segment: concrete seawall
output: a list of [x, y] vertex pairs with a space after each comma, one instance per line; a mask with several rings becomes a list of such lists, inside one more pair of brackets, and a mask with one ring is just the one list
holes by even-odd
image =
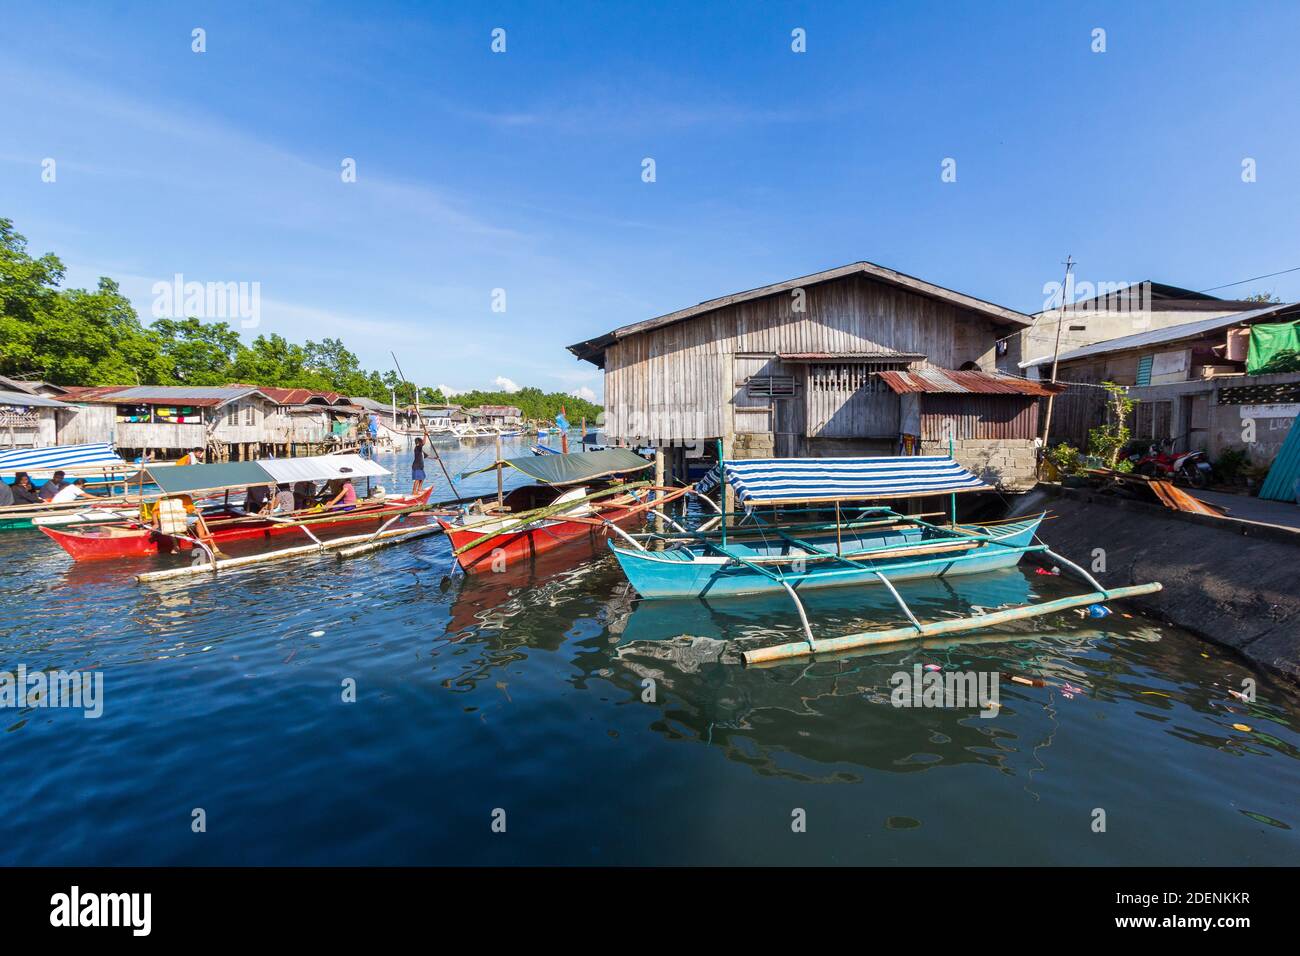
[[1161, 592], [1130, 602], [1133, 606], [1210, 641], [1235, 649], [1251, 662], [1300, 686], [1300, 533], [1250, 522], [1179, 513], [1157, 506], [1083, 490], [1041, 485], [1015, 505], [1014, 514], [1047, 509], [1053, 517], [1042, 526], [1040, 535], [1054, 551], [1093, 571], [1096, 549], [1103, 549], [1106, 570], [1093, 573], [1107, 588], [1159, 580], [1165, 587]]

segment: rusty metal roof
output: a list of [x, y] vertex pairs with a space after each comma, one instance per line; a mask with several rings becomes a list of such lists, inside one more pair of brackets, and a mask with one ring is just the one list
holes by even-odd
[[98, 387], [68, 388], [68, 400], [78, 402], [154, 405], [181, 405], [193, 407], [218, 407], [247, 395], [267, 396], [258, 388], [250, 386], [202, 387], [180, 386], [96, 386]]
[[957, 371], [933, 367], [925, 367], [912, 372], [884, 371], [877, 373], [895, 393], [956, 394], [995, 394], [1037, 396], [1045, 396], [1063, 391], [1066, 386], [1027, 380], [1004, 375], [975, 371]]

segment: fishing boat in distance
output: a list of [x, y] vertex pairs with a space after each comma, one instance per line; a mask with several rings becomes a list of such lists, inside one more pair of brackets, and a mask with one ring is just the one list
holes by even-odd
[[[615, 529], [623, 544], [609, 543], [631, 585], [644, 599], [721, 598], [784, 591], [795, 605], [807, 641], [744, 652], [745, 661], [752, 663], [962, 631], [1160, 590], [1158, 582], [1108, 590], [1089, 573], [1035, 540], [1043, 514], [1005, 522], [969, 525], [956, 522], [956, 494], [992, 490], [978, 478], [947, 455], [885, 458], [721, 460], [715, 477], [698, 487], [731, 486], [743, 511], [723, 515], [716, 527], [634, 535]], [[895, 581], [982, 573], [1013, 567], [1028, 553], [1041, 553], [1085, 580], [1093, 589], [1084, 595], [951, 620], [922, 624], [894, 587]], [[821, 639], [814, 637], [800, 594], [819, 587], [877, 585], [886, 589], [909, 623], [906, 627]], [[950, 495], [951, 509], [947, 525], [924, 520], [936, 514], [906, 514], [869, 502]]]
[[[477, 502], [455, 517], [437, 517], [452, 545], [457, 562], [467, 572], [524, 560], [579, 541], [599, 543], [612, 527], [627, 524], [688, 493], [688, 489], [657, 488], [646, 481], [625, 481], [625, 476], [636, 475], [653, 466], [650, 462], [626, 449], [611, 449], [598, 452], [538, 455], [500, 460], [463, 476], [497, 470], [499, 491], [495, 502]], [[532, 483], [504, 492], [504, 473], [507, 468], [533, 479]]]
[[[168, 467], [155, 470], [146, 465], [135, 480], [156, 483], [164, 492], [159, 501], [147, 504], [134, 520], [82, 528], [39, 528], [77, 561], [134, 558], [197, 548], [209, 551], [229, 542], [265, 539], [296, 533], [318, 542], [317, 533], [364, 524], [384, 523], [426, 507], [433, 488], [425, 489], [420, 495], [359, 497], [354, 505], [329, 508], [317, 505], [280, 514], [249, 514], [229, 503], [229, 492], [259, 486], [322, 481], [381, 477], [391, 473], [371, 460], [352, 454]], [[170, 528], [158, 519], [159, 511], [169, 500], [180, 501], [192, 512], [195, 496], [225, 493], [225, 502], [199, 512], [209, 534], [205, 536], [187, 530], [183, 519]]]

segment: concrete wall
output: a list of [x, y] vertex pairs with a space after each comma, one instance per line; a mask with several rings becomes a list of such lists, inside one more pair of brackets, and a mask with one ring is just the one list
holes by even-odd
[[[1032, 439], [959, 439], [952, 443], [953, 457], [986, 482], [1004, 491], [1015, 492], [1028, 491], [1035, 486], [1036, 446]], [[949, 450], [949, 442], [925, 440], [921, 444], [921, 452], [926, 455], [947, 455]]]
[[[1300, 404], [1257, 406], [1218, 403], [1220, 389], [1256, 385], [1300, 383], [1300, 372], [1273, 375], [1251, 376], [1234, 376], [1132, 388], [1128, 396], [1140, 402], [1171, 402], [1169, 437], [1174, 439], [1176, 450], [1187, 450], [1185, 436], [1193, 425], [1191, 450], [1204, 449], [1213, 460], [1229, 448], [1247, 451], [1253, 464], [1268, 464], [1276, 457], [1300, 409]], [[1191, 421], [1187, 412], [1196, 413], [1196, 407], [1183, 400], [1200, 396], [1202, 419]], [[1253, 420], [1253, 437], [1245, 426], [1245, 419]]]
[[[1254, 663], [1300, 685], [1300, 595], [1296, 588], [1296, 568], [1300, 560], [1300, 532], [1242, 521], [1176, 512], [1157, 506], [1083, 491], [1046, 485], [1016, 504], [1016, 512], [1022, 514], [1049, 508], [1054, 518], [1043, 530], [1043, 538], [1063, 556], [1091, 570], [1104, 586], [1117, 587], [1158, 580], [1164, 590], [1130, 603], [1210, 641], [1232, 648]], [[1105, 570], [1094, 570], [1096, 548], [1104, 552]]]

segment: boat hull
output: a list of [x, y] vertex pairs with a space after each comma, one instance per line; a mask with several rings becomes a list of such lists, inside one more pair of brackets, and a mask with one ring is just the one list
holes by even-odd
[[[75, 561], [86, 561], [146, 557], [175, 550], [190, 550], [194, 546], [191, 541], [166, 536], [148, 528], [106, 525], [93, 528], [72, 530], [44, 527], [38, 529], [59, 544]], [[222, 528], [219, 518], [207, 518], [214, 542], [219, 546], [228, 543], [297, 534], [306, 539], [303, 527], [312, 529], [313, 533], [362, 524], [382, 522], [407, 510], [427, 503], [432, 491], [431, 487], [418, 496], [405, 496], [388, 499], [382, 507], [363, 508], [356, 513], [321, 513], [301, 522], [290, 524], [266, 520]]]
[[[514, 532], [502, 533], [456, 556], [459, 564], [467, 571], [489, 570], [529, 560], [538, 555], [584, 542], [594, 548], [599, 547], [608, 535], [607, 529], [585, 522], [570, 521], [556, 518], [544, 520]], [[439, 518], [454, 551], [471, 544], [486, 533], [483, 529], [472, 525], [462, 526], [443, 518]], [[603, 519], [622, 526], [634, 521], [643, 514], [627, 507], [601, 510], [598, 515]]]
[[[990, 572], [1015, 566], [1031, 544], [1042, 515], [991, 529], [990, 542], [974, 548], [960, 546], [960, 540], [954, 540], [954, 548], [921, 555], [855, 559], [862, 567], [853, 567], [840, 562], [808, 562], [799, 566], [799, 549], [785, 544], [774, 546], [771, 537], [755, 546], [739, 545], [741, 553], [786, 579], [796, 591], [882, 583], [876, 572], [884, 574], [890, 582]], [[642, 552], [614, 545], [610, 546], [636, 592], [646, 599], [717, 598], [784, 591], [782, 584], [742, 562], [721, 557], [702, 548], [672, 549], [662, 552]], [[937, 545], [938, 539], [923, 539], [914, 531], [894, 530], [852, 535], [853, 550], [892, 546]], [[835, 549], [836, 535], [821, 534], [807, 538], [811, 544]]]

